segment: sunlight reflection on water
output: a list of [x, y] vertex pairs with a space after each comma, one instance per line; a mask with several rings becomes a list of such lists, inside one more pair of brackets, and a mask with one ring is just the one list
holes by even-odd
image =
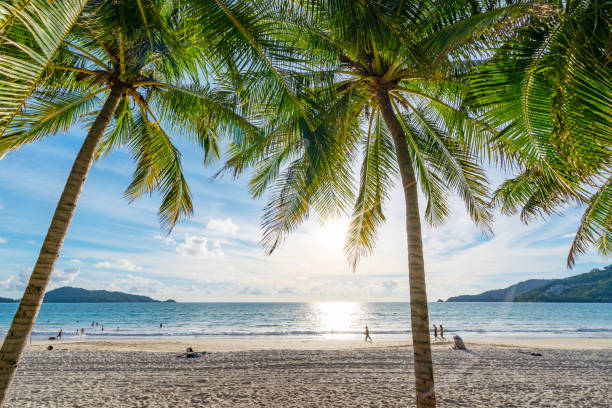
[[311, 304], [312, 308], [317, 320], [319, 327], [316, 328], [318, 332], [323, 332], [325, 336], [337, 338], [340, 337], [354, 337], [346, 332], [353, 332], [361, 330], [361, 326], [363, 322], [363, 318], [365, 313], [364, 304], [357, 302], [319, 302]]

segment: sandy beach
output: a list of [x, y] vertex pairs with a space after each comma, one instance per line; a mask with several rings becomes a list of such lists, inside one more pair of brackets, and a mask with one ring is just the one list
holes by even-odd
[[[367, 344], [351, 340], [267, 340], [230, 338], [210, 340], [182, 339], [178, 340], [68, 341], [53, 343], [56, 351], [43, 351], [48, 342], [35, 343], [27, 348], [7, 402], [8, 407], [343, 407], [399, 407], [413, 404], [413, 382], [412, 351], [405, 341], [384, 341]], [[481, 343], [467, 342], [469, 352], [450, 350], [450, 343], [433, 345], [439, 407], [609, 407], [612, 388], [612, 339], [583, 339], [481, 339]], [[198, 359], [184, 359], [176, 357], [187, 345], [210, 352]]]

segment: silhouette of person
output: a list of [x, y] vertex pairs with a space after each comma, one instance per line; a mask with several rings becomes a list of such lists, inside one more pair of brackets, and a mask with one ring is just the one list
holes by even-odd
[[369, 342], [367, 341], [372, 342], [372, 340], [370, 336], [368, 327], [366, 324], [365, 329], [365, 341], [367, 342]]
[[434, 335], [434, 340], [438, 340], [438, 329], [436, 325], [434, 324], [433, 323]]
[[444, 338], [444, 329], [442, 324], [440, 324], [440, 337], [442, 341], [443, 341], [447, 340]]

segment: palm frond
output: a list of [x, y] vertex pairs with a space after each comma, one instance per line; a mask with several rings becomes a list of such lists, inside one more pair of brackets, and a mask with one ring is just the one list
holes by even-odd
[[17, 149], [25, 144], [31, 143], [51, 135], [65, 132], [80, 121], [84, 116], [95, 111], [101, 100], [97, 95], [108, 90], [103, 88], [97, 91], [66, 92], [50, 95], [43, 92], [34, 94], [29, 100], [27, 107], [17, 118], [12, 121], [5, 134], [0, 137], [0, 152], [6, 152]]
[[576, 257], [580, 254], [585, 253], [590, 247], [595, 246], [603, 256], [608, 257], [612, 252], [612, 178], [608, 178], [606, 182], [592, 197], [582, 218], [570, 250], [567, 260], [568, 267], [572, 267], [575, 263]]
[[383, 209], [384, 202], [393, 186], [393, 180], [397, 175], [397, 167], [394, 148], [389, 134], [383, 123], [380, 112], [376, 111], [372, 115], [364, 146], [364, 156], [361, 169], [360, 186], [351, 218], [345, 248], [345, 252], [354, 272], [359, 261], [365, 256], [372, 252], [375, 242], [378, 228], [385, 220]]
[[19, 113], [28, 97], [38, 83], [43, 73], [51, 61], [58, 48], [76, 21], [87, 0], [65, 0], [59, 1], [37, 0], [10, 0], [0, 3], [0, 136], [4, 133], [15, 116]]
[[172, 143], [158, 123], [148, 120], [145, 113], [135, 114], [133, 134], [127, 147], [131, 150], [137, 165], [132, 181], [125, 192], [125, 196], [131, 200], [137, 199], [143, 194], [151, 194], [157, 190], [162, 194], [162, 202], [159, 209], [160, 223], [170, 232], [178, 221], [192, 214], [193, 210], [191, 194], [183, 173], [180, 153]]

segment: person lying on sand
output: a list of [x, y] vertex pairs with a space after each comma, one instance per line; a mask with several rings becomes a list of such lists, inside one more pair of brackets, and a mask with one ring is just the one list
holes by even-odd
[[179, 358], [197, 358], [202, 356], [205, 354], [207, 354], [207, 352], [194, 352], [191, 346], [186, 349], [186, 352], [181, 354], [176, 357]]

